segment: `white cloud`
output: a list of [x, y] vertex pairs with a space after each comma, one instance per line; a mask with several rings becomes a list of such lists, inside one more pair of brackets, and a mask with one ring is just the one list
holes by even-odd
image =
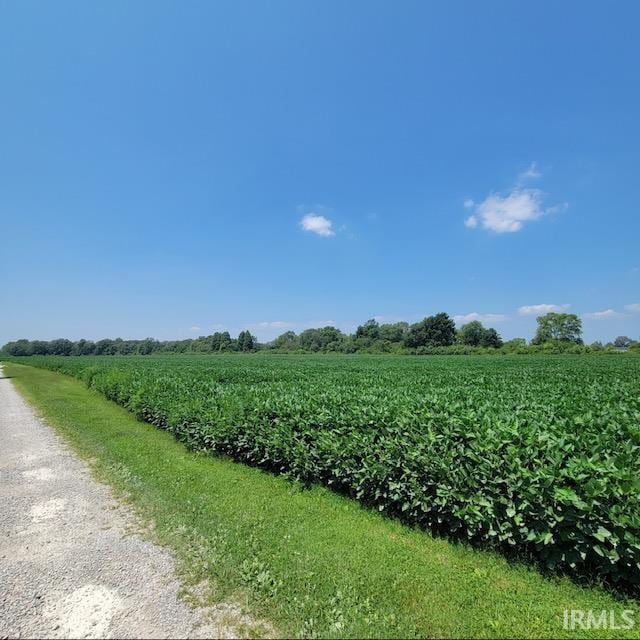
[[486, 314], [482, 314], [475, 312], [464, 315], [455, 315], [453, 318], [457, 324], [465, 324], [472, 321], [477, 321], [489, 323], [494, 322], [502, 322], [508, 320], [508, 316], [501, 314], [494, 314], [490, 313]]
[[570, 305], [566, 304], [561, 305], [551, 304], [537, 304], [535, 305], [526, 305], [518, 308], [518, 315], [522, 316], [539, 315], [551, 312], [561, 312], [569, 308]]
[[640, 303], [631, 303], [633, 304], [628, 304], [624, 306], [625, 310], [634, 313], [640, 313]]
[[475, 213], [464, 222], [469, 227], [474, 228], [480, 223], [483, 228], [499, 233], [511, 233], [520, 231], [525, 223], [537, 220], [544, 215], [545, 211], [542, 206], [542, 192], [537, 189], [520, 189], [516, 188], [505, 196], [498, 194], [491, 194], [482, 202], [475, 205]]
[[617, 312], [612, 309], [606, 309], [606, 310], [594, 312], [585, 313], [584, 316], [585, 318], [594, 319], [610, 319], [624, 317], [624, 314]]
[[189, 331], [193, 332], [197, 332], [201, 330], [201, 327], [197, 326], [194, 325], [189, 328]]
[[312, 212], [310, 212], [303, 216], [300, 222], [300, 224], [305, 231], [311, 232], [323, 237], [329, 237], [335, 235], [335, 233], [332, 228], [333, 222], [322, 215]]
[[473, 229], [480, 226], [485, 229], [497, 233], [512, 233], [520, 231], [526, 223], [536, 221], [545, 215], [549, 215], [560, 212], [569, 207], [567, 203], [545, 208], [543, 203], [544, 195], [541, 190], [524, 186], [527, 181], [541, 177], [541, 173], [535, 162], [518, 175], [515, 186], [509, 191], [500, 193], [496, 192], [492, 193], [481, 202], [477, 203], [470, 198], [464, 200], [464, 208], [472, 212], [464, 221], [466, 226]]
[[538, 168], [536, 162], [532, 162], [529, 167], [518, 175], [518, 183], [522, 183], [528, 180], [540, 178], [542, 174]]

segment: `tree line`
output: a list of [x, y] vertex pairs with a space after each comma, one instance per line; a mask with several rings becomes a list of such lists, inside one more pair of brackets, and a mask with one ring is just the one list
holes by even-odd
[[22, 339], [5, 344], [1, 351], [12, 356], [49, 355], [77, 356], [82, 355], [147, 355], [160, 352], [171, 353], [207, 353], [230, 352], [253, 352], [260, 346], [254, 336], [248, 331], [241, 331], [237, 338], [232, 338], [228, 331], [192, 339], [165, 341], [160, 341], [153, 338], [146, 338], [141, 340], [105, 339], [94, 341], [84, 339], [73, 341], [63, 338], [47, 341]]
[[59, 339], [48, 341], [22, 339], [5, 344], [1, 352], [11, 356], [50, 355], [148, 355], [154, 353], [205, 353], [254, 352], [260, 350], [270, 350], [276, 352], [403, 353], [431, 354], [444, 353], [460, 354], [489, 352], [526, 353], [592, 352], [622, 350], [640, 351], [640, 343], [625, 336], [618, 336], [614, 342], [604, 345], [598, 342], [587, 345], [583, 344], [581, 320], [576, 314], [550, 313], [537, 317], [537, 332], [530, 342], [521, 337], [504, 342], [495, 328], [485, 327], [480, 321], [474, 320], [457, 329], [453, 320], [447, 313], [438, 313], [413, 324], [405, 322], [380, 323], [373, 318], [358, 326], [354, 334], [346, 334], [335, 327], [310, 328], [298, 334], [289, 330], [267, 343], [261, 343], [247, 330], [241, 331], [235, 339], [226, 331], [192, 339], [165, 341], [148, 338], [141, 340], [105, 339], [97, 341]]

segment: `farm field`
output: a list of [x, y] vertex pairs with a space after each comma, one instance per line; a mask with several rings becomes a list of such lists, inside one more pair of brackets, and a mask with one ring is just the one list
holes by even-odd
[[529, 559], [547, 569], [558, 570], [637, 595], [640, 570], [640, 359], [632, 356], [563, 357], [326, 357], [258, 355], [254, 356], [82, 357], [21, 357], [20, 362], [73, 375], [140, 418], [170, 432], [193, 450], [209, 450], [304, 482], [329, 486], [383, 513], [452, 538]]
[[576, 585], [568, 577], [544, 576], [531, 564], [509, 561], [499, 554], [455, 543], [387, 517], [320, 486], [308, 487], [223, 457], [190, 453], [170, 434], [135, 419], [133, 415], [74, 378], [38, 368], [6, 362], [3, 372], [56, 431], [90, 464], [98, 478], [111, 484], [138, 514], [147, 536], [172, 549], [178, 561], [187, 599], [192, 588], [211, 604], [236, 601], [254, 617], [271, 622], [277, 636], [290, 637], [623, 637], [638, 637], [637, 628], [564, 628], [565, 611], [612, 613], [618, 626], [625, 611], [637, 621], [640, 611], [636, 599], [615, 596], [600, 588]]

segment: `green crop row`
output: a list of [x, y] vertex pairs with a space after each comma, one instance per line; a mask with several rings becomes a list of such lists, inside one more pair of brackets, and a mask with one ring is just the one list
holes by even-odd
[[88, 384], [145, 420], [171, 432], [193, 449], [211, 450], [243, 462], [310, 482], [325, 484], [405, 521], [478, 544], [535, 557], [543, 566], [593, 578], [637, 593], [640, 588], [640, 358], [610, 356], [594, 359], [568, 356], [452, 358], [352, 357], [173, 357], [148, 358], [32, 357], [20, 362], [57, 370], [85, 379]]

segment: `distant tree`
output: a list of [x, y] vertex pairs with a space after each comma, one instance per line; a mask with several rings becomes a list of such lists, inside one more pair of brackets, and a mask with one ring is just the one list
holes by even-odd
[[486, 330], [480, 321], [474, 320], [462, 326], [458, 332], [457, 336], [460, 342], [467, 345], [474, 346], [480, 346], [482, 342], [484, 334]]
[[49, 354], [50, 350], [49, 343], [46, 341], [39, 340], [35, 340], [31, 342], [31, 353], [34, 355], [45, 355]]
[[357, 327], [356, 332], [356, 338], [363, 338], [370, 342], [379, 339], [379, 326], [378, 322], [374, 319], [368, 319], [364, 324]]
[[50, 341], [49, 346], [49, 353], [53, 355], [58, 355], [67, 356], [71, 355], [73, 348], [73, 344], [70, 340], [61, 338], [54, 340]]
[[320, 329], [320, 338], [322, 346], [322, 350], [327, 351], [340, 351], [346, 337], [345, 334], [334, 326], [327, 326]]
[[502, 341], [496, 330], [492, 328], [485, 328], [480, 321], [471, 321], [461, 327], [457, 334], [458, 341], [466, 345], [473, 346], [492, 347], [496, 348], [502, 346]]
[[113, 355], [116, 353], [114, 345], [114, 341], [110, 339], [103, 339], [96, 342], [94, 352], [95, 355]]
[[519, 352], [526, 351], [527, 347], [527, 340], [524, 338], [517, 337], [519, 338], [514, 338], [508, 341], [504, 342], [503, 348], [511, 352]]
[[115, 354], [122, 355], [140, 354], [141, 353], [144, 355], [150, 353], [155, 350], [154, 345], [158, 345], [159, 349], [159, 343], [152, 338], [148, 338], [144, 340], [123, 340], [122, 338], [118, 338], [113, 341], [112, 350]]
[[[129, 347], [121, 337], [118, 337], [112, 341], [111, 350], [113, 355], [125, 355], [128, 353]], [[137, 345], [133, 347], [135, 349]]]
[[88, 341], [85, 339], [81, 339], [73, 343], [72, 355], [89, 355], [94, 353], [95, 349], [95, 345], [92, 341]]
[[445, 313], [440, 313], [433, 316], [426, 317], [421, 321], [410, 326], [405, 342], [408, 347], [413, 348], [424, 346], [446, 346], [454, 344], [456, 334], [454, 321]]
[[287, 331], [282, 334], [273, 340], [271, 347], [276, 349], [291, 350], [296, 349], [300, 347], [300, 343], [298, 337], [294, 331]]
[[238, 336], [237, 342], [238, 350], [244, 352], [248, 352], [253, 351], [255, 347], [256, 339], [252, 336], [250, 332], [245, 330], [240, 332]]
[[156, 340], [152, 338], [147, 338], [138, 342], [137, 347], [137, 353], [141, 355], [148, 355], [154, 352], [159, 350], [161, 344]]
[[19, 339], [19, 340], [7, 343], [4, 347], [3, 350], [10, 355], [18, 357], [23, 356], [27, 356], [32, 355], [32, 346], [29, 340], [25, 339]]
[[183, 353], [188, 350], [189, 342], [188, 340], [181, 340], [179, 341], [169, 341], [162, 343], [162, 351], [172, 353]]
[[332, 326], [327, 326], [323, 328], [308, 329], [302, 332], [299, 337], [300, 345], [303, 349], [314, 351], [340, 351], [345, 338], [343, 333], [338, 329]]
[[189, 340], [189, 351], [197, 353], [205, 353], [213, 351], [212, 344], [212, 337], [203, 336], [199, 336], [196, 338]]
[[379, 339], [391, 342], [392, 343], [402, 343], [406, 337], [409, 329], [408, 323], [404, 322], [396, 322], [398, 323], [386, 324], [381, 324], [379, 327]]
[[632, 339], [626, 336], [619, 336], [615, 338], [614, 342], [614, 346], [617, 348], [628, 348], [633, 343]]
[[313, 351], [318, 351], [321, 349], [322, 345], [320, 330], [315, 328], [311, 328], [301, 332], [299, 336], [300, 345], [303, 349]]
[[485, 347], [498, 348], [502, 346], [503, 344], [502, 340], [496, 329], [492, 328], [486, 328], [483, 332], [481, 339], [480, 346]]
[[232, 346], [232, 340], [230, 335], [228, 331], [222, 332], [215, 332], [211, 338], [211, 350], [214, 352], [220, 352], [227, 351], [231, 350]]
[[582, 332], [582, 324], [580, 319], [576, 314], [559, 313], [551, 312], [537, 318], [538, 326], [536, 334], [532, 342], [534, 344], [544, 344], [545, 342], [552, 341], [568, 342], [578, 344], [582, 344], [581, 334]]

